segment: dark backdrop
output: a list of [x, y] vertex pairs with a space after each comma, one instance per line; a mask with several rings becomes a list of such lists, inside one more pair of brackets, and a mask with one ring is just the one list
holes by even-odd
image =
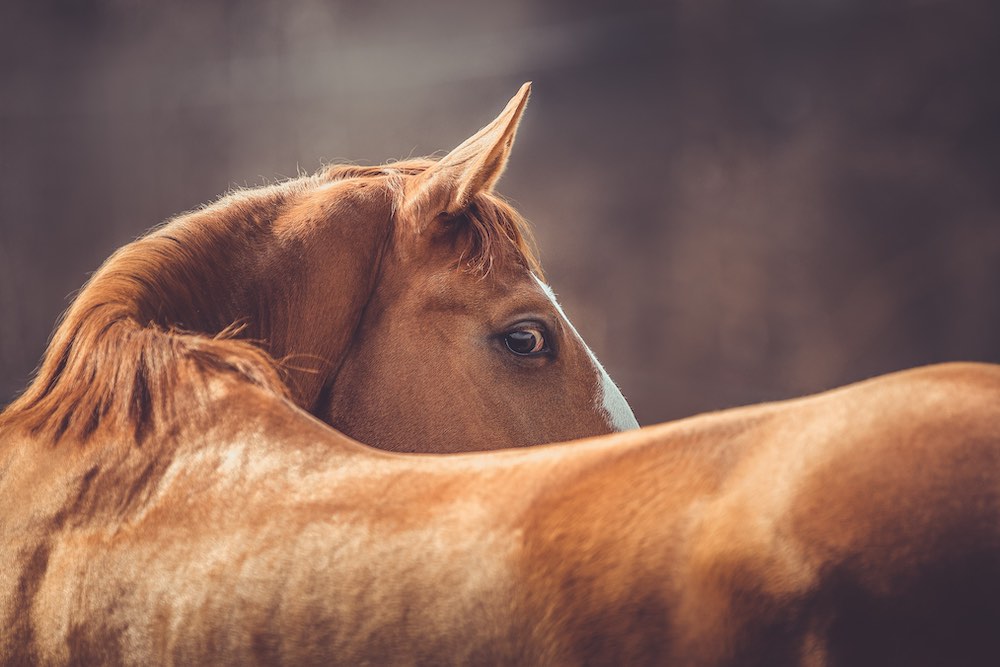
[[323, 160], [381, 161], [450, 148], [494, 115], [525, 79], [535, 81], [533, 98], [502, 189], [534, 223], [549, 277], [579, 329], [621, 385], [643, 424], [748, 402], [800, 395], [898, 368], [951, 359], [1000, 360], [1000, 3], [967, 1], [793, 0], [679, 0], [656, 3], [547, 2], [266, 2], [39, 1], [0, 4], [0, 406], [23, 387], [67, 298], [112, 250], [167, 217], [207, 201], [231, 187], [315, 169]]

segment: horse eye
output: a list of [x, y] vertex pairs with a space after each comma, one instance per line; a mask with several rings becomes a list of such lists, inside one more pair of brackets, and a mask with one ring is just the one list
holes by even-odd
[[513, 353], [522, 356], [527, 356], [536, 354], [547, 351], [544, 337], [541, 331], [535, 328], [524, 328], [507, 333], [504, 338], [507, 348]]

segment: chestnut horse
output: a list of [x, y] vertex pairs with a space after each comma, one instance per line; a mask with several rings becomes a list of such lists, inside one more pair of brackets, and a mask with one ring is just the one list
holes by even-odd
[[416, 159], [381, 167], [333, 166], [311, 176], [256, 190], [239, 191], [202, 210], [182, 216], [114, 254], [79, 295], [56, 333], [36, 380], [0, 419], [0, 424], [25, 423], [42, 439], [161, 438], [170, 431], [181, 357], [193, 357], [197, 373], [228, 369], [291, 400], [346, 434], [385, 449], [434, 451], [521, 446], [607, 433], [639, 426], [623, 397], [562, 312], [541, 276], [524, 220], [491, 190], [505, 166], [530, 89], [527, 83], [494, 121], [439, 161]]
[[176, 359], [184, 371], [169, 399], [178, 415], [169, 438], [148, 439], [140, 448], [117, 440], [57, 448], [21, 429], [5, 432], [0, 449], [0, 536], [5, 566], [0, 571], [0, 662], [7, 664], [412, 664], [951, 665], [998, 664], [1000, 603], [1000, 367], [954, 364], [900, 373], [810, 398], [729, 411], [574, 443], [474, 454], [439, 456], [383, 452], [349, 440], [266, 387], [226, 368], [205, 368], [191, 355]]
[[[308, 414], [299, 389], [287, 392], [270, 358], [250, 343], [162, 329], [153, 311], [140, 311], [156, 326], [112, 323], [97, 337], [53, 338], [48, 357], [80, 383], [80, 406], [111, 406], [88, 421], [24, 407], [4, 415], [0, 433], [0, 664], [440, 664], [921, 665], [998, 664], [1000, 650], [1000, 366], [957, 363], [903, 372], [807, 398], [716, 413], [639, 430], [554, 445], [448, 456], [386, 452], [357, 443]], [[79, 371], [88, 368], [117, 374], [144, 373], [126, 409], [86, 394], [115, 388]], [[398, 449], [428, 449], [415, 429], [398, 435]], [[379, 330], [379, 315], [365, 313], [358, 329]], [[380, 353], [370, 352], [355, 372], [378, 368]], [[106, 284], [128, 292], [146, 288], [120, 278]], [[490, 447], [490, 440], [454, 443], [456, 450]], [[508, 342], [517, 351], [534, 339], [529, 332]], [[90, 287], [119, 276], [104, 269]], [[63, 327], [83, 315], [72, 310]]]

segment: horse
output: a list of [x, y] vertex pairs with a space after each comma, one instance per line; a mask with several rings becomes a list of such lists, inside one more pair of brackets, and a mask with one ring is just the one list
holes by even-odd
[[[108, 325], [126, 340], [93, 353], [122, 372], [169, 365], [171, 383], [141, 383], [149, 399], [115, 417], [133, 422], [114, 431], [99, 423], [83, 438], [78, 424], [7, 418], [0, 432], [0, 537], [0, 662], [7, 664], [384, 664], [924, 665], [997, 664], [1000, 649], [994, 622], [1000, 612], [1000, 367], [987, 364], [946, 364], [896, 373], [813, 396], [702, 415], [646, 428], [530, 447], [442, 455], [376, 449], [331, 428], [295, 398], [260, 348], [245, 340], [131, 326]], [[399, 450], [425, 450], [415, 429]], [[84, 362], [79, 349], [64, 360], [66, 370]], [[58, 334], [49, 345], [58, 358], [65, 342]], [[457, 443], [457, 450], [484, 449], [487, 443]]]
[[[242, 374], [216, 368], [208, 406], [182, 385], [172, 395], [186, 410], [170, 438], [150, 440], [141, 447], [109, 441], [100, 449], [50, 447], [24, 432], [6, 435], [0, 454], [1, 536], [6, 566], [0, 573], [0, 661], [6, 664], [417, 664], [952, 665], [997, 664], [1000, 647], [1000, 366], [952, 364], [894, 374], [812, 397], [727, 411], [571, 443], [452, 455], [390, 453], [358, 444]], [[178, 375], [193, 386], [194, 372]]]
[[[52, 442], [124, 438], [138, 443], [166, 436], [179, 417], [171, 397], [183, 384], [181, 368], [202, 375], [224, 368], [287, 398], [345, 434], [385, 449], [445, 452], [471, 446], [492, 449], [571, 439], [639, 426], [622, 394], [564, 314], [542, 274], [525, 218], [492, 191], [505, 166], [531, 89], [526, 83], [498, 117], [439, 160], [413, 159], [376, 167], [332, 165], [316, 174], [257, 189], [236, 191], [207, 207], [179, 217], [116, 252], [85, 286], [61, 322], [33, 384], [0, 416], [0, 429], [24, 424]], [[198, 361], [192, 366], [179, 361], [188, 356]]]

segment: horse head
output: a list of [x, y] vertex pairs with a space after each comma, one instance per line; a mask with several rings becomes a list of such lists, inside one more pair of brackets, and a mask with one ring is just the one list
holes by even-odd
[[543, 281], [524, 218], [492, 191], [504, 168], [530, 91], [527, 83], [495, 120], [438, 161], [412, 160], [380, 168], [379, 176], [331, 182], [327, 197], [341, 197], [360, 186], [370, 199], [392, 202], [391, 223], [373, 288], [351, 340], [312, 408], [322, 419], [358, 440], [392, 450], [452, 451], [466, 447], [505, 447], [571, 439], [638, 426], [623, 396], [561, 310], [551, 290]]
[[108, 424], [128, 425], [138, 438], [161, 427], [157, 421], [172, 413], [174, 419], [212, 399], [210, 393], [190, 389], [211, 385], [191, 378], [233, 373], [281, 394], [348, 435], [372, 445], [393, 450], [447, 451], [518, 446], [595, 435], [638, 426], [624, 398], [564, 315], [541, 275], [524, 219], [491, 190], [506, 162], [529, 91], [527, 83], [497, 118], [440, 160], [418, 159], [377, 167], [331, 166], [315, 174], [265, 188], [238, 191], [201, 210], [183, 215], [114, 254], [84, 288], [57, 330], [36, 380], [2, 417], [8, 423], [22, 418], [33, 431], [50, 427], [56, 440], [70, 430], [83, 439]]

